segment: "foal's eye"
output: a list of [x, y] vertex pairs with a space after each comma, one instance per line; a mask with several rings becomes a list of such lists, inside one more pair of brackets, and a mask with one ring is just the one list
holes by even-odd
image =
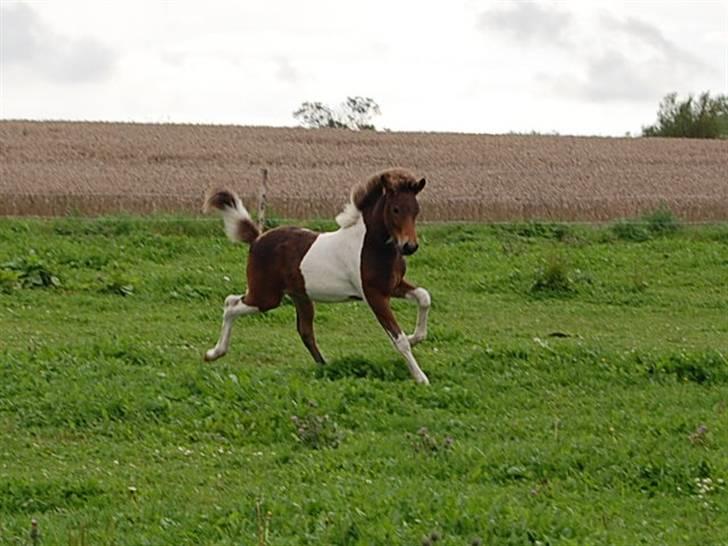
[[395, 214], [399, 214], [400, 212], [400, 211], [399, 207], [395, 207], [397, 206], [393, 207], [393, 213]]

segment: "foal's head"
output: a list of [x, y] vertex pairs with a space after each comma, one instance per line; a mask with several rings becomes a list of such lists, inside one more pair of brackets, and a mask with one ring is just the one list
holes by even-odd
[[401, 170], [386, 171], [381, 175], [383, 190], [383, 222], [391, 240], [404, 255], [412, 255], [418, 248], [417, 236], [415, 226], [415, 221], [420, 209], [416, 197], [419, 192], [424, 188], [426, 182], [424, 178], [418, 180], [409, 173]]

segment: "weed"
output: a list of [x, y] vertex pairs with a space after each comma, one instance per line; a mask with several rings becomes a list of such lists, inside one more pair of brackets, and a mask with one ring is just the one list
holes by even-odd
[[101, 284], [100, 291], [103, 293], [124, 296], [131, 296], [134, 292], [134, 286], [131, 279], [122, 273], [118, 272], [113, 272], [109, 277], [100, 277], [99, 280]]
[[311, 414], [303, 416], [292, 416], [291, 420], [295, 428], [295, 438], [303, 445], [312, 449], [337, 448], [342, 440], [342, 434], [339, 430], [336, 422], [327, 415], [322, 415]]
[[81, 479], [64, 478], [52, 481], [41, 479], [26, 480], [18, 479], [0, 479], [0, 510], [5, 514], [22, 513], [44, 513], [81, 507], [86, 505], [90, 501], [103, 495], [105, 491], [99, 483], [91, 479]]
[[705, 353], [695, 354], [688, 354], [683, 352], [667, 355], [647, 363], [646, 368], [649, 375], [655, 377], [662, 375], [673, 376], [680, 381], [688, 381], [700, 384], [711, 384], [724, 383], [728, 381], [728, 360], [719, 352], [710, 351]]
[[434, 546], [438, 542], [439, 542], [442, 537], [441, 533], [437, 531], [432, 531], [427, 535], [422, 538], [421, 542], [422, 546]]
[[31, 521], [31, 529], [30, 533], [31, 545], [35, 546], [39, 543], [40, 537], [40, 531], [39, 531], [37, 519], [33, 518]]
[[649, 283], [646, 278], [645, 274], [642, 271], [635, 269], [630, 277], [630, 281], [628, 286], [628, 290], [634, 293], [642, 293], [646, 291], [649, 287]]
[[258, 542], [258, 546], [267, 546], [269, 538], [270, 524], [272, 516], [272, 511], [264, 509], [262, 501], [258, 500], [256, 503], [256, 522]]
[[545, 264], [536, 272], [535, 279], [531, 287], [531, 293], [557, 296], [571, 295], [575, 290], [574, 282], [571, 276], [570, 269], [564, 258], [556, 255], [552, 255], [547, 260]]
[[8, 294], [15, 289], [20, 287], [20, 274], [16, 271], [8, 270], [4, 269], [0, 269], [0, 293]]
[[421, 427], [415, 435], [411, 434], [407, 434], [410, 440], [413, 448], [416, 452], [426, 454], [434, 454], [444, 452], [450, 450], [454, 443], [454, 439], [450, 436], [446, 436], [441, 439], [430, 433], [427, 427]]
[[614, 223], [611, 227], [611, 230], [618, 239], [627, 241], [642, 242], [649, 240], [651, 238], [650, 233], [643, 223], [625, 220]]
[[534, 240], [537, 239], [551, 239], [559, 241], [565, 241], [571, 236], [572, 232], [571, 228], [565, 224], [549, 223], [545, 223], [534, 221], [525, 223], [505, 224], [498, 227], [498, 231], [514, 234], [522, 238]]
[[[22, 288], [54, 288], [60, 286], [60, 279], [38, 258], [32, 254], [27, 258], [22, 258], [10, 261], [0, 265], [0, 269], [17, 273], [17, 281]], [[9, 284], [8, 279], [12, 276], [6, 274], [4, 284]]]
[[697, 427], [697, 429], [688, 436], [689, 440], [692, 445], [705, 445], [707, 441], [708, 435], [708, 426], [702, 424]]
[[268, 210], [265, 218], [264, 231], [267, 231], [279, 227], [283, 224], [283, 220], [272, 211]]
[[700, 477], [695, 477], [689, 488], [692, 491], [694, 499], [697, 501], [699, 509], [706, 512], [714, 512], [721, 509], [717, 506], [714, 497], [725, 489], [725, 480], [721, 478], [715, 480], [709, 476], [702, 476]]

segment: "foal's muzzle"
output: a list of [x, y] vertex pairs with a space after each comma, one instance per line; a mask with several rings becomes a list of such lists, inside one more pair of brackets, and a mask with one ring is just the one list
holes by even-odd
[[417, 251], [418, 247], [418, 243], [406, 242], [401, 247], [401, 251], [403, 255], [409, 255], [413, 254]]

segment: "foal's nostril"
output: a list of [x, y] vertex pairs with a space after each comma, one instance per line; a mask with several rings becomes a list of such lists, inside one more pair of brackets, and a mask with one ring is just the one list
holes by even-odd
[[418, 248], [418, 244], [416, 243], [406, 242], [408, 243], [405, 243], [402, 250], [403, 254], [408, 255], [410, 255], [414, 253]]

